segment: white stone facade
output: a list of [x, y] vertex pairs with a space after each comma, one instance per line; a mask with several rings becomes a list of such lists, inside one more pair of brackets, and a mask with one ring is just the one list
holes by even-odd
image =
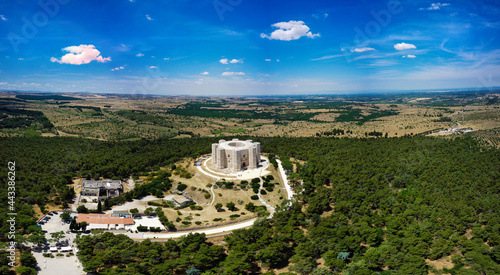
[[216, 164], [216, 169], [228, 169], [232, 171], [240, 171], [246, 169], [253, 169], [257, 168], [260, 162], [260, 143], [251, 140], [241, 141], [237, 139], [234, 139], [230, 141], [221, 140], [217, 143], [212, 144], [212, 163]]

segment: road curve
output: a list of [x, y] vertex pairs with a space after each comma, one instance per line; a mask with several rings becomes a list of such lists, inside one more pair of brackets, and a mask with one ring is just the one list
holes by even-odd
[[[178, 238], [190, 234], [199, 233], [203, 233], [207, 235], [211, 235], [228, 233], [234, 230], [240, 229], [252, 226], [257, 219], [256, 218], [243, 222], [229, 225], [207, 229], [188, 231], [179, 232], [159, 233], [143, 233], [140, 239], [161, 239]], [[294, 196], [293, 191], [291, 187], [288, 182], [287, 176], [282, 166], [281, 161], [277, 159], [278, 164], [280, 173], [287, 193], [287, 198], [290, 200]], [[263, 187], [263, 180], [260, 174], [259, 176], [260, 180], [260, 186], [258, 196], [259, 196], [259, 200], [271, 210], [270, 218], [274, 214], [275, 208], [268, 204], [261, 196], [260, 191]], [[215, 197], [213, 189], [211, 189], [212, 195], [212, 205]], [[201, 169], [199, 169], [203, 174], [209, 174]], [[216, 182], [222, 178], [217, 178], [215, 182]], [[210, 176], [214, 177], [213, 175]]]

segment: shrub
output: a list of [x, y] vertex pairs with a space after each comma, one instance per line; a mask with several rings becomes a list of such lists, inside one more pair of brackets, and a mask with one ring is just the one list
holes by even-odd
[[185, 185], [187, 184], [179, 183], [177, 187], [177, 190], [182, 191], [183, 191], [189, 186]]
[[266, 195], [268, 193], [263, 189], [259, 192], [263, 195]]
[[245, 205], [245, 209], [251, 212], [254, 212], [255, 210], [255, 204], [251, 202], [250, 202]]
[[258, 195], [252, 195], [251, 198], [253, 200], [258, 200], [259, 199]]
[[148, 231], [148, 227], [146, 226], [139, 225], [138, 227], [137, 225], [137, 229], [139, 232], [143, 232]]

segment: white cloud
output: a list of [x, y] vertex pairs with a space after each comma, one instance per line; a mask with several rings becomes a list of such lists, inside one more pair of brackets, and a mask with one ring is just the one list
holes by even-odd
[[408, 54], [410, 55], [405, 55], [401, 57], [403, 58], [416, 58], [416, 56], [414, 55]]
[[276, 62], [280, 62], [280, 60], [278, 59], [276, 59]]
[[243, 63], [243, 61], [241, 60], [235, 59], [233, 59], [229, 61], [229, 63], [234, 64], [239, 63]]
[[362, 48], [356, 48], [352, 51], [356, 52], [361, 53], [359, 52], [373, 51], [376, 49], [369, 47], [364, 47]]
[[245, 75], [245, 73], [243, 72], [224, 72], [223, 71], [222, 76], [232, 76], [237, 75], [242, 76], [240, 75]]
[[416, 49], [416, 46], [412, 44], [408, 44], [403, 42], [401, 43], [395, 44], [394, 47], [395, 49], [400, 51], [403, 50], [412, 49]]
[[441, 3], [437, 2], [439, 3], [432, 3], [429, 7], [425, 8], [421, 8], [418, 10], [438, 10], [442, 7], [450, 5], [449, 3]]
[[139, 53], [135, 55], [138, 57], [142, 57], [145, 55], [143, 53]]
[[201, 75], [209, 75], [209, 72], [205, 72], [207, 71], [203, 72], [202, 71]]
[[100, 54], [100, 51], [96, 49], [94, 45], [86, 45], [82, 44], [78, 46], [71, 46], [61, 49], [69, 53], [61, 57], [60, 61], [56, 57], [51, 57], [51, 62], [56, 62], [62, 64], [69, 64], [76, 65], [87, 64], [94, 60], [103, 63], [111, 60], [110, 56], [105, 58]]
[[325, 19], [330, 15], [327, 13], [314, 13], [316, 14], [312, 14], [312, 18], [313, 17], [317, 19], [321, 19], [319, 18]]
[[274, 31], [269, 35], [262, 33], [260, 35], [261, 38], [266, 38], [272, 40], [278, 40], [287, 41], [300, 39], [302, 37], [307, 37], [312, 38], [319, 37], [320, 33], [314, 34], [311, 32], [309, 27], [302, 21], [296, 21], [292, 20], [288, 22], [277, 22], [271, 26], [278, 29]]
[[167, 61], [171, 59], [169, 58], [163, 58], [163, 60]]
[[265, 59], [266, 62], [271, 62], [273, 60], [269, 59]]
[[221, 64], [225, 64], [226, 65], [230, 63], [230, 64], [243, 63], [243, 60], [239, 59], [234, 59], [230, 60], [226, 58], [222, 58], [224, 59], [220, 59], [219, 61]]
[[157, 69], [157, 66], [151, 66], [148, 68], [153, 69]]
[[121, 67], [116, 67], [112, 69], [110, 70], [112, 71], [116, 71], [125, 69], [124, 68], [124, 66], [119, 66]]
[[18, 58], [19, 61], [23, 61], [25, 59], [23, 58]]
[[8, 20], [4, 15], [0, 15], [0, 19], [3, 21], [8, 21]]
[[147, 20], [152, 21], [153, 20], [150, 15], [146, 15], [148, 14], [145, 15]]

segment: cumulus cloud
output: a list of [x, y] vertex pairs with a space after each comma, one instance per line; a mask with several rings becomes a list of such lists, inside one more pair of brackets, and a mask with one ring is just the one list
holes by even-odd
[[157, 66], [151, 66], [148, 68], [153, 69], [157, 69]]
[[201, 75], [209, 75], [209, 72], [205, 72], [207, 71], [203, 72], [202, 71]]
[[223, 71], [222, 76], [230, 76], [239, 75], [237, 76], [245, 75], [245, 73], [243, 72], [224, 72]]
[[442, 7], [450, 5], [449, 3], [441, 3], [437, 2], [439, 3], [432, 3], [431, 6], [430, 6], [426, 8], [421, 8], [418, 10], [438, 10]]
[[148, 14], [145, 15], [147, 20], [152, 21], [153, 20], [150, 15], [146, 15]]
[[266, 62], [271, 62], [273, 60], [269, 59], [265, 59]]
[[3, 21], [8, 21], [8, 20], [4, 15], [0, 15], [0, 19]]
[[112, 71], [116, 71], [125, 69], [124, 68], [124, 66], [119, 66], [121, 67], [116, 67], [112, 69], [110, 70]]
[[314, 34], [311, 32], [309, 27], [302, 21], [296, 21], [292, 20], [288, 22], [279, 22], [272, 25], [272, 27], [278, 29], [274, 31], [269, 35], [262, 33], [260, 35], [261, 38], [266, 38], [272, 40], [278, 40], [287, 41], [301, 39], [299, 38], [304, 37], [312, 38], [319, 37], [320, 33]]
[[84, 44], [77, 46], [70, 46], [62, 49], [63, 51], [70, 52], [63, 56], [62, 56], [60, 60], [54, 57], [51, 57], [51, 62], [56, 62], [62, 64], [69, 64], [76, 65], [87, 64], [94, 60], [98, 62], [105, 63], [103, 62], [111, 61], [111, 57], [104, 57], [100, 55], [100, 51], [96, 49], [94, 45], [85, 45]]
[[416, 58], [416, 56], [414, 55], [408, 54], [410, 55], [405, 55], [401, 57], [403, 58]]
[[145, 55], [143, 53], [139, 53], [135, 55], [138, 57], [142, 57]]
[[364, 47], [362, 48], [356, 48], [352, 51], [356, 52], [361, 53], [359, 52], [373, 51], [376, 49], [369, 47]]
[[226, 65], [230, 63], [231, 64], [242, 63], [244, 62], [240, 59], [234, 59], [230, 60], [226, 58], [222, 58], [224, 59], [220, 59], [219, 61], [221, 64], [225, 64]]
[[403, 50], [412, 49], [416, 49], [416, 46], [412, 44], [408, 44], [403, 42], [401, 43], [395, 44], [394, 47], [395, 49], [400, 51]]

